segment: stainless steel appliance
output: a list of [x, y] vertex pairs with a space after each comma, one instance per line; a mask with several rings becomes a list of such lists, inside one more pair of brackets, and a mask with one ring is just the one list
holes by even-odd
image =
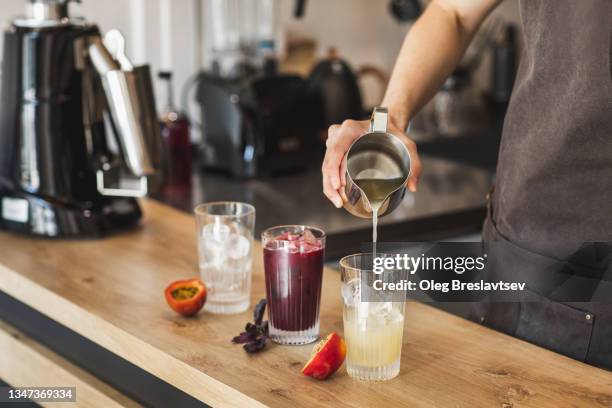
[[4, 35], [0, 127], [0, 228], [8, 230], [49, 237], [95, 237], [137, 224], [142, 213], [134, 197], [144, 196], [156, 183], [160, 144], [159, 128], [148, 66], [134, 67], [125, 55], [123, 37], [116, 31], [109, 32], [103, 39], [97, 26], [82, 19], [70, 17], [68, 11], [70, 0], [29, 0], [26, 5], [26, 16], [14, 20]]

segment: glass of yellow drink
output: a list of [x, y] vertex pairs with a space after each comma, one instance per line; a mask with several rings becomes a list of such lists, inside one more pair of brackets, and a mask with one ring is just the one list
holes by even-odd
[[342, 282], [344, 335], [347, 346], [347, 354], [346, 363], [349, 376], [361, 380], [371, 380], [380, 381], [392, 379], [399, 374], [404, 326], [404, 310], [405, 302], [391, 301], [363, 301], [361, 294], [362, 274], [373, 274], [372, 267], [372, 254], [357, 254], [345, 257], [340, 262]]

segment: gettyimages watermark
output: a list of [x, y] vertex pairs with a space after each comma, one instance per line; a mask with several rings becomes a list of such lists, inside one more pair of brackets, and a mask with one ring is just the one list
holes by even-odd
[[384, 281], [381, 275], [390, 271], [404, 271], [409, 275], [413, 275], [418, 271], [440, 271], [453, 272], [458, 275], [462, 275], [466, 272], [477, 271], [485, 271], [487, 255], [476, 257], [426, 256], [422, 254], [416, 257], [405, 254], [386, 255], [373, 256], [373, 274], [381, 276], [381, 280], [374, 278], [372, 285], [373, 289], [378, 291], [397, 290], [413, 291], [417, 290], [436, 290], [446, 293], [453, 291], [508, 291], [525, 290], [526, 282], [487, 282], [483, 280], [476, 282], [464, 282], [458, 278], [450, 281], [439, 282], [432, 280], [424, 280], [412, 281], [408, 279], [401, 279], [397, 281]]
[[495, 242], [484, 245], [479, 242], [438, 242], [434, 243], [378, 243], [375, 249], [372, 244], [362, 246], [362, 253], [370, 255], [363, 257], [361, 268], [361, 300], [368, 302], [386, 302], [410, 299], [428, 302], [518, 302], [539, 301], [545, 298], [569, 302], [591, 302], [612, 303], [612, 299], [605, 295], [612, 289], [612, 245], [602, 244], [596, 256], [584, 256], [583, 247], [571, 251], [561, 248], [562, 257], [554, 258], [520, 250], [503, 242]]

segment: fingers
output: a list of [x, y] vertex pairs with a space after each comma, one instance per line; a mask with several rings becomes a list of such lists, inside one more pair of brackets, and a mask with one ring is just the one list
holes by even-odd
[[332, 202], [335, 207], [340, 208], [343, 206], [343, 201], [338, 191], [330, 185], [329, 178], [324, 175], [323, 178], [323, 191], [326, 197]]
[[323, 165], [323, 173], [334, 190], [338, 190], [340, 187], [340, 183], [339, 166], [337, 165], [338, 157], [337, 157], [340, 153], [337, 140], [342, 126], [337, 125], [333, 125], [329, 128], [328, 137], [326, 144], [327, 148]]
[[343, 206], [342, 188], [346, 183], [346, 179], [344, 173], [346, 168], [343, 164], [345, 154], [353, 141], [367, 131], [369, 124], [366, 123], [348, 120], [341, 125], [332, 125], [328, 130], [327, 148], [322, 167], [323, 183], [323, 190], [326, 196], [335, 206], [339, 208]]
[[[346, 153], [353, 141], [363, 134], [364, 125], [359, 122], [351, 120], [345, 120], [341, 126], [335, 125], [331, 125], [327, 144], [326, 156], [328, 176], [330, 177], [331, 186], [337, 190], [341, 188], [341, 174], [340, 170], [342, 162]], [[366, 132], [368, 127], [365, 125]]]
[[344, 203], [348, 202], [348, 198], [347, 198], [345, 189], [346, 183], [346, 175], [347, 163], [347, 159], [346, 155], [345, 155], [342, 160], [340, 169], [341, 183], [340, 194], [342, 199]]
[[322, 175], [323, 191], [327, 198], [338, 208], [342, 207], [343, 203], [338, 191], [340, 187], [339, 168], [334, 168], [332, 156], [337, 152], [329, 147], [334, 143], [331, 141], [335, 140], [337, 132], [339, 131], [340, 127], [339, 125], [332, 125], [328, 131], [327, 148], [322, 167]]

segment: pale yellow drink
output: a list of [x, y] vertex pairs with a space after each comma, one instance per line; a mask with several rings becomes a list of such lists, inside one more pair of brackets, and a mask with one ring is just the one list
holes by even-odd
[[367, 308], [361, 308], [357, 305], [353, 307], [344, 305], [344, 334], [347, 345], [347, 372], [353, 377], [366, 380], [386, 380], [394, 377], [399, 373], [404, 323], [403, 309], [404, 302], [390, 302], [386, 303], [370, 303]]

